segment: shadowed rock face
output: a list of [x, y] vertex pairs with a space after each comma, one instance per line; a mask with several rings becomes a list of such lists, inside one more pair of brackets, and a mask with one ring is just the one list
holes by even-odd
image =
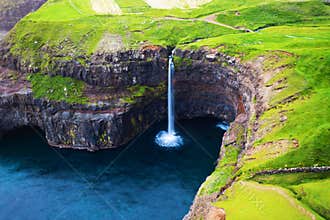
[[[112, 148], [125, 144], [148, 127], [154, 122], [165, 117], [167, 108], [166, 103], [166, 90], [158, 91], [140, 98], [135, 102], [130, 104], [119, 102], [106, 105], [90, 104], [83, 105], [48, 101], [33, 98], [29, 83], [24, 78], [24, 73], [33, 71], [28, 64], [20, 64], [19, 58], [14, 58], [7, 54], [0, 60], [1, 64], [19, 71], [23, 78], [16, 80], [14, 84], [10, 80], [0, 80], [0, 127], [3, 131], [26, 125], [37, 126], [43, 130], [49, 143], [54, 146], [82, 149], [93, 151], [106, 148]], [[232, 122], [238, 114], [244, 114], [249, 112], [251, 100], [254, 90], [254, 80], [249, 70], [239, 64], [235, 59], [213, 51], [202, 50], [196, 51], [186, 51], [176, 50], [175, 55], [176, 72], [175, 76], [176, 104], [176, 113], [179, 118], [188, 118], [204, 116], [212, 116]], [[143, 85], [155, 87], [167, 80], [167, 65], [169, 50], [159, 47], [140, 49], [103, 55], [94, 55], [89, 61], [87, 66], [81, 66], [78, 62], [68, 61], [56, 64], [54, 70], [47, 74], [68, 76], [85, 81], [92, 88], [113, 87], [118, 89], [135, 85]], [[0, 76], [5, 79], [8, 70], [3, 69]]]
[[0, 0], [0, 30], [4, 30], [8, 31], [22, 18], [29, 13], [38, 9], [42, 4], [46, 2], [46, 0]]
[[2, 40], [5, 36], [7, 33], [7, 31], [1, 31], [0, 29], [0, 40]]

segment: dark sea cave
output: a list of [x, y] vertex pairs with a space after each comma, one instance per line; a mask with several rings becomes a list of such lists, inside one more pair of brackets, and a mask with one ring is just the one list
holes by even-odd
[[97, 219], [145, 219], [162, 219], [166, 220], [181, 219], [187, 213], [200, 185], [214, 169], [219, 152], [224, 131], [216, 127], [218, 120], [214, 118], [198, 118], [190, 120], [181, 120], [176, 125], [177, 130], [184, 140], [184, 146], [179, 149], [166, 150], [157, 146], [154, 142], [154, 138], [158, 131], [166, 129], [166, 121], [161, 122], [154, 125], [144, 133], [127, 145], [117, 149], [105, 150], [92, 153], [85, 151], [67, 149], [51, 148], [35, 129], [29, 128], [24, 128], [13, 131], [4, 136], [0, 141], [0, 207], [1, 219]]

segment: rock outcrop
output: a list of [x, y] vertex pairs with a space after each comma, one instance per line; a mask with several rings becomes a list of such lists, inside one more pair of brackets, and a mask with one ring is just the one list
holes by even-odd
[[[19, 59], [5, 53], [0, 61], [1, 65], [18, 72], [22, 79], [15, 82], [17, 90], [11, 90], [13, 86], [10, 81], [2, 80], [1, 85], [2, 90], [0, 98], [0, 127], [2, 131], [26, 125], [35, 126], [44, 131], [50, 145], [62, 147], [69, 147], [93, 151], [101, 149], [117, 147], [125, 144], [156, 121], [161, 119], [166, 113], [166, 90], [160, 91], [142, 97], [133, 103], [127, 103], [117, 100], [107, 103], [71, 104], [34, 98], [28, 81], [23, 79], [27, 72], [33, 73], [35, 71], [26, 63], [20, 63]], [[248, 69], [238, 63], [235, 59], [213, 51], [206, 50], [186, 51], [177, 49], [175, 53], [176, 74], [175, 78], [176, 100], [176, 112], [179, 118], [188, 118], [204, 116], [212, 116], [220, 118], [229, 122], [234, 121], [236, 115], [249, 112], [254, 87], [251, 81], [252, 79]], [[87, 83], [91, 90], [113, 87], [119, 89], [134, 86], [147, 86], [156, 88], [167, 80], [167, 58], [170, 50], [160, 47], [147, 47], [137, 50], [132, 50], [110, 54], [96, 54], [87, 60], [85, 66], [73, 60], [56, 63], [49, 71], [48, 75], [56, 75], [67, 76], [81, 80]], [[1, 77], [5, 78], [6, 74], [3, 68]], [[1, 53], [7, 52], [4, 48]]]
[[224, 210], [219, 208], [217, 208], [213, 206], [209, 209], [209, 210], [205, 218], [205, 220], [226, 220], [226, 215]]
[[16, 1], [8, 0], [0, 0], [0, 30], [4, 30], [8, 31], [22, 18], [29, 13], [38, 9], [42, 4], [46, 2], [46, 0], [14, 0]]

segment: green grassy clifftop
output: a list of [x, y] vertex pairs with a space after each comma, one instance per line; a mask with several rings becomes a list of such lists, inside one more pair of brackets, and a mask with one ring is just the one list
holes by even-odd
[[[269, 174], [262, 174], [263, 171], [275, 171], [279, 169], [321, 167], [330, 166], [330, 48], [330, 6], [319, 0], [297, 1], [278, 1], [247, 0], [243, 1], [215, 0], [196, 9], [174, 9], [166, 10], [154, 9], [141, 0], [116, 0], [122, 11], [122, 15], [100, 15], [93, 11], [89, 0], [49, 0], [45, 5], [19, 22], [4, 40], [11, 45], [10, 52], [13, 56], [20, 57], [20, 61], [28, 63], [39, 68], [40, 72], [50, 68], [49, 64], [52, 59], [80, 59], [105, 50], [109, 52], [138, 48], [147, 45], [168, 46], [194, 50], [203, 47], [214, 49], [240, 59], [243, 64], [252, 66], [258, 73], [262, 82], [261, 90], [255, 101], [263, 111], [251, 116], [248, 131], [246, 136], [248, 148], [242, 152], [233, 146], [227, 146], [226, 153], [215, 170], [202, 186], [198, 196], [205, 197], [219, 193], [225, 186], [229, 187], [211, 205], [225, 209], [227, 219], [277, 219], [281, 216], [286, 219], [330, 219], [330, 192], [329, 188], [330, 172], [300, 172]], [[37, 81], [46, 82], [40, 75], [33, 77], [33, 82], [38, 85]], [[38, 97], [47, 97], [40, 88], [35, 88]], [[75, 81], [76, 91], [80, 94], [81, 84]], [[57, 79], [69, 86], [70, 82]], [[68, 101], [73, 102], [77, 99], [72, 97]], [[232, 184], [227, 184], [234, 179]]]

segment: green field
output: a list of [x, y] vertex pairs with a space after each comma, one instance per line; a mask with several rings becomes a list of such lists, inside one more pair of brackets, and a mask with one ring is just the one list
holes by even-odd
[[281, 2], [275, 2], [267, 4], [258, 5], [251, 7], [245, 8], [241, 10], [231, 11], [227, 11], [218, 15], [217, 20], [221, 22], [235, 26], [243, 26], [254, 30], [260, 28], [272, 26], [276, 26], [288, 24], [293, 24], [302, 22], [311, 23], [316, 23], [323, 20], [327, 21], [330, 14], [330, 10], [328, 6], [320, 3], [321, 2], [317, 0], [315, 1], [307, 1], [289, 2], [285, 3]]

